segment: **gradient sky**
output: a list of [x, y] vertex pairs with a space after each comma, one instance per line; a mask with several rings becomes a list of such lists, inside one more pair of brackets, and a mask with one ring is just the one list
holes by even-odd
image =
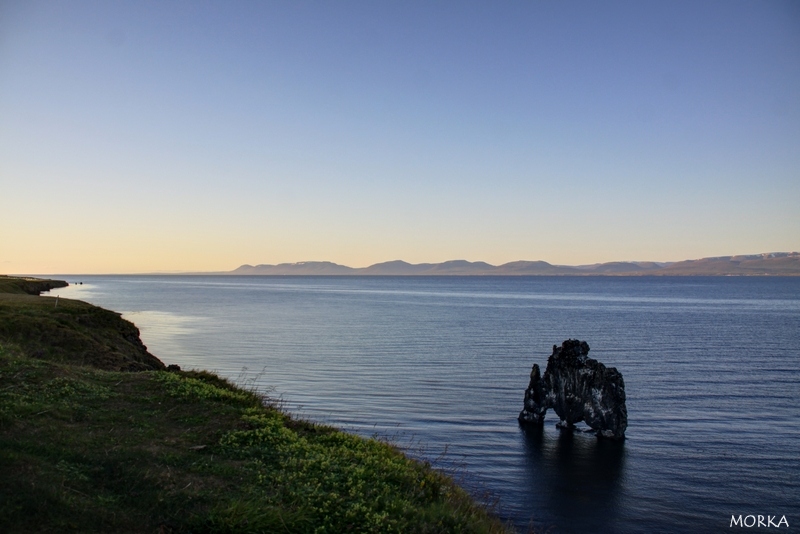
[[0, 0], [0, 273], [125, 273], [182, 270], [229, 270], [243, 264], [328, 260], [356, 267], [399, 258], [413, 263], [463, 259], [499, 264], [520, 259], [579, 264], [618, 260], [669, 261], [720, 255], [800, 250], [800, 3], [770, 1], [664, 2], [443, 2], [47, 1]]

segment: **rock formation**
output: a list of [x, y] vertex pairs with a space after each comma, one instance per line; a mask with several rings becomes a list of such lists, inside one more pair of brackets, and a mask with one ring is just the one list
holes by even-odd
[[533, 365], [530, 383], [525, 393], [524, 407], [518, 418], [521, 424], [542, 424], [548, 408], [553, 408], [561, 420], [561, 427], [571, 428], [580, 421], [585, 421], [588, 426], [597, 431], [599, 437], [623, 439], [627, 424], [626, 398], [623, 377], [615, 368], [609, 368], [594, 359], [588, 358], [589, 346], [585, 341], [565, 340], [560, 348], [555, 345], [542, 378], [538, 364]]

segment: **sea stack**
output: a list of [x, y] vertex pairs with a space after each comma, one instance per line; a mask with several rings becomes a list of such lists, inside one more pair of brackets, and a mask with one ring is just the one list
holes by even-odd
[[583, 421], [596, 432], [598, 437], [624, 440], [627, 421], [626, 396], [622, 374], [616, 370], [588, 357], [589, 346], [585, 341], [565, 340], [560, 347], [554, 345], [543, 378], [537, 363], [533, 365], [530, 383], [525, 392], [524, 407], [518, 418], [522, 425], [542, 425], [548, 408], [553, 408], [561, 420], [560, 427], [571, 429], [576, 423]]

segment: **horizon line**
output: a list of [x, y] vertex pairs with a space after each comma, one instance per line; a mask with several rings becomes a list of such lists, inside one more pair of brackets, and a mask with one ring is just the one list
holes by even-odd
[[321, 265], [358, 271], [393, 263], [402, 263], [410, 267], [429, 266], [433, 267], [456, 263], [466, 265], [482, 264], [491, 268], [499, 268], [513, 264], [545, 264], [553, 267], [577, 269], [595, 267], [614, 264], [654, 264], [662, 268], [676, 263], [737, 258], [750, 259], [784, 257], [791, 257], [800, 254], [796, 251], [775, 251], [761, 253], [712, 256], [671, 261], [639, 260], [616, 260], [573, 265], [551, 263], [545, 260], [514, 260], [495, 265], [481, 260], [472, 261], [461, 259], [453, 259], [440, 262], [430, 262], [412, 263], [399, 259], [377, 262], [364, 267], [353, 267], [328, 260], [307, 260], [295, 262], [284, 262], [272, 264], [266, 263], [260, 263], [254, 264], [244, 263], [230, 270], [221, 270], [193, 271], [176, 269], [157, 271], [125, 272], [110, 272], [94, 273], [84, 272], [14, 273], [0, 274], [0, 276], [39, 276], [68, 275], [72, 276], [83, 275], [101, 276], [164, 275], [218, 275], [231, 274], [242, 268], [275, 267], [288, 267], [308, 265]]

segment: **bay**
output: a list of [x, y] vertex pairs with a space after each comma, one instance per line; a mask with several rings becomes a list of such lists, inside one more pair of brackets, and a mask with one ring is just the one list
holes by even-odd
[[[84, 283], [52, 292], [119, 311], [140, 328], [143, 341], [163, 362], [210, 370], [268, 392], [294, 414], [368, 436], [377, 435], [450, 472], [477, 497], [495, 505], [497, 513], [524, 531], [531, 526], [556, 532], [691, 532], [729, 529], [732, 515], [784, 515], [792, 527], [800, 520], [800, 372], [797, 347], [800, 336], [800, 278], [707, 277], [309, 277], [157, 276], [67, 276], [65, 280]], [[522, 430], [516, 422], [533, 362], [544, 368], [553, 345], [570, 338], [589, 342], [590, 356], [618, 369], [625, 378], [629, 424], [625, 443], [599, 441], [593, 435], [564, 433], [553, 427], [558, 418], [550, 411], [542, 431]]]

